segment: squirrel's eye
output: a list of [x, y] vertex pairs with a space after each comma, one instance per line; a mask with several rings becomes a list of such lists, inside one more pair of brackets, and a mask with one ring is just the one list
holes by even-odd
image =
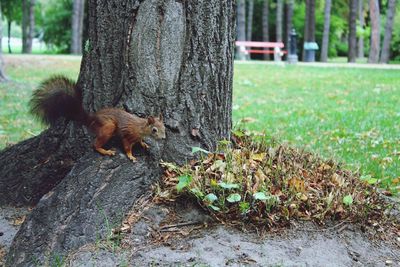
[[153, 127], [152, 130], [153, 133], [157, 133], [158, 131], [159, 130], [155, 127]]

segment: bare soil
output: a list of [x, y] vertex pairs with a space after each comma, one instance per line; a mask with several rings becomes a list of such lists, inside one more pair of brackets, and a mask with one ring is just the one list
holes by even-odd
[[[203, 211], [189, 203], [184, 204], [174, 203], [147, 206], [127, 230], [122, 228], [123, 233], [121, 241], [115, 236], [84, 247], [70, 254], [63, 262], [67, 266], [400, 266], [400, 237], [396, 240], [388, 240], [374, 239], [355, 225], [340, 223], [327, 227], [321, 227], [311, 223], [294, 223], [291, 228], [263, 234], [244, 232], [235, 228], [218, 224]], [[24, 215], [30, 211], [26, 209], [0, 208], [0, 246], [4, 250], [8, 249]]]

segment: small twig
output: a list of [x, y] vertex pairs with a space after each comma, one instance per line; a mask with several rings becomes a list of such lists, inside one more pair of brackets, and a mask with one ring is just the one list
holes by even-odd
[[333, 230], [339, 227], [342, 226], [339, 230], [338, 231], [339, 233], [345, 229], [346, 227], [347, 229], [347, 225], [341, 226], [344, 225], [342, 224], [347, 223], [351, 221], [345, 220], [333, 226], [327, 228], [321, 229], [300, 229], [301, 231], [310, 232], [321, 232], [326, 231]]
[[349, 225], [344, 225], [338, 229], [337, 232], [340, 233], [345, 230], [348, 226]]
[[200, 224], [203, 222], [182, 222], [184, 223], [179, 223], [175, 224], [167, 225], [161, 227], [160, 230], [163, 230], [176, 227], [188, 226], [193, 225]]

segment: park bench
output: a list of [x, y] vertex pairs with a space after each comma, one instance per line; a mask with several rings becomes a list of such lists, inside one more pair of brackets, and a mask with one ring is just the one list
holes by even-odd
[[[253, 54], [274, 54], [274, 60], [277, 61], [281, 61], [281, 57], [285, 54], [287, 54], [287, 51], [281, 50], [285, 47], [283, 42], [267, 42], [245, 41], [236, 41], [236, 46], [239, 47], [240, 51], [246, 55]], [[259, 49], [254, 49], [257, 48]]]

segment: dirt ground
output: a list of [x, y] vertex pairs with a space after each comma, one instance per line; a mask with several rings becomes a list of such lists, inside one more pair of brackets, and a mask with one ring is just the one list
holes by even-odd
[[[356, 226], [343, 223], [334, 225], [330, 227], [322, 228], [311, 223], [297, 223], [290, 228], [261, 236], [254, 233], [246, 233], [234, 228], [215, 223], [210, 217], [193, 205], [171, 204], [173, 205], [152, 205], [145, 210], [131, 226], [118, 243], [112, 239], [88, 245], [70, 254], [64, 261], [65, 266], [216, 266], [400, 266], [400, 239], [384, 241], [370, 238]], [[29, 211], [25, 209], [0, 208], [0, 246], [4, 250], [8, 249], [23, 217]]]

